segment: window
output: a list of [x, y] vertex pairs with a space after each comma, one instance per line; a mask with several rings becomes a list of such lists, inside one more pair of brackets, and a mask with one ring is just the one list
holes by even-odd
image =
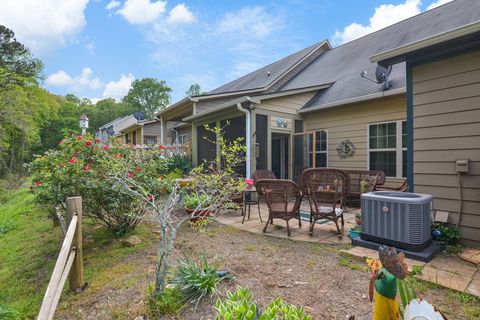
[[136, 131], [133, 131], [132, 138], [132, 144], [135, 145], [137, 144], [136, 133]]
[[369, 136], [368, 140], [369, 154], [369, 170], [381, 170], [385, 172], [386, 176], [391, 177], [406, 177], [407, 157], [406, 153], [407, 137], [407, 132], [406, 121], [401, 120], [393, 122], [374, 124], [369, 125]]
[[177, 138], [177, 143], [179, 144], [183, 144], [181, 145], [188, 143], [190, 139], [189, 140], [189, 135], [187, 134], [181, 134], [183, 135], [178, 135]]
[[312, 146], [312, 136], [315, 136], [315, 167], [327, 167], [327, 158], [328, 154], [327, 147], [327, 131], [324, 130], [314, 131], [313, 135], [308, 135], [307, 142], [308, 145], [309, 161], [310, 166], [313, 167]]
[[154, 136], [145, 136], [144, 139], [144, 144], [150, 146], [152, 146], [156, 144], [157, 138]]

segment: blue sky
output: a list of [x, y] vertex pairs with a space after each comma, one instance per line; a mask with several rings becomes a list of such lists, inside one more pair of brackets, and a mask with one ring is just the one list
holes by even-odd
[[87, 97], [95, 101], [109, 96], [119, 100], [126, 94], [133, 80], [149, 77], [165, 80], [172, 90], [172, 102], [182, 99], [190, 84], [199, 83], [203, 91], [207, 91], [267, 64], [324, 39], [329, 39], [332, 45], [336, 46], [449, 1], [445, 0], [322, 0], [315, 1], [297, 0], [273, 1], [214, 1], [186, 0], [182, 1], [134, 0], [1, 0], [0, 5], [0, 23], [14, 30], [19, 40], [29, 46], [34, 54], [43, 60], [45, 79], [43, 86], [55, 94], [72, 93], [80, 97]]

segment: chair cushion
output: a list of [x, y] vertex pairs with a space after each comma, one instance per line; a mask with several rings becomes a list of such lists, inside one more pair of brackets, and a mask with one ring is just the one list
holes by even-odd
[[[332, 207], [329, 207], [321, 206], [317, 208], [319, 213], [327, 214], [331, 214], [332, 212]], [[335, 208], [335, 215], [338, 217], [342, 215], [343, 213], [343, 209], [341, 208]]]

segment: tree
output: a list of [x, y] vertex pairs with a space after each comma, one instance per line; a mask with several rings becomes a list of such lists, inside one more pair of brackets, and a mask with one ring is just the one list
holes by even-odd
[[40, 60], [33, 57], [28, 49], [24, 45], [17, 41], [13, 31], [2, 25], [0, 25], [0, 87], [10, 84], [22, 84], [36, 81], [40, 76], [43, 66]]
[[134, 81], [127, 95], [121, 100], [125, 103], [128, 103], [135, 107], [136, 111], [143, 111], [148, 119], [153, 119], [156, 113], [166, 107], [170, 102], [170, 94], [172, 89], [167, 86], [165, 81], [151, 78], [146, 78]]
[[194, 85], [193, 83], [185, 93], [186, 96], [189, 97], [201, 95], [201, 89], [200, 85], [195, 83]]

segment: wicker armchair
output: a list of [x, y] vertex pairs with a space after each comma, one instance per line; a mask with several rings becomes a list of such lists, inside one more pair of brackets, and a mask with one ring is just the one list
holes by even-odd
[[269, 212], [269, 215], [263, 231], [265, 233], [269, 223], [270, 223], [275, 219], [281, 219], [286, 221], [288, 236], [291, 236], [289, 225], [289, 219], [298, 219], [300, 228], [301, 226], [300, 211], [300, 207], [302, 196], [300, 189], [296, 183], [290, 180], [276, 179], [261, 179], [256, 183], [257, 193], [259, 189], [265, 196]]
[[[257, 186], [257, 182], [264, 179], [276, 179], [276, 177], [275, 175], [272, 171], [264, 169], [260, 169], [262, 170], [256, 170], [253, 175], [254, 180], [255, 182], [255, 186]], [[265, 197], [265, 196], [262, 192], [261, 188], [257, 188], [257, 191], [258, 201], [260, 201], [260, 199]]]
[[[313, 168], [304, 170], [302, 174], [302, 187], [308, 197], [311, 212], [309, 233], [313, 236], [313, 229], [317, 220], [326, 219], [334, 222], [336, 226], [338, 234], [343, 235], [344, 219], [343, 215], [346, 196], [348, 193], [348, 175], [342, 170], [330, 168]], [[338, 220], [341, 219], [341, 228], [339, 227]]]

